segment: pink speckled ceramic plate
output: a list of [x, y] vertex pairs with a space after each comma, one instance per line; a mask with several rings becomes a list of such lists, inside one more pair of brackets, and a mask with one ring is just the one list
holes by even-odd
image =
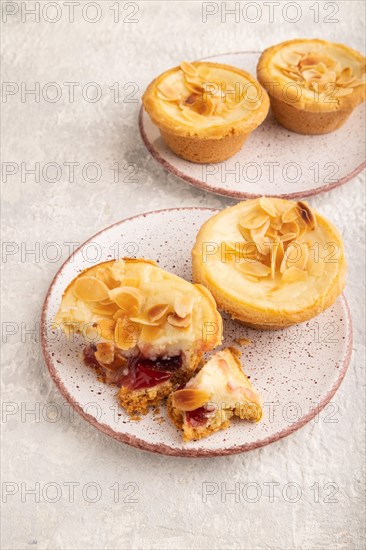
[[[177, 157], [162, 141], [159, 131], [142, 108], [140, 112], [139, 126], [142, 138], [147, 148], [152, 155], [164, 168], [189, 184], [210, 192], [239, 199], [254, 198], [263, 195], [287, 198], [297, 198], [309, 196], [324, 192], [345, 183], [358, 174], [365, 166], [365, 105], [357, 108], [343, 127], [334, 133], [318, 136], [306, 136], [294, 133], [284, 128], [277, 123], [271, 112], [263, 124], [253, 132], [240, 152], [225, 162], [207, 165], [195, 164]], [[209, 60], [239, 67], [254, 75], [260, 52], [238, 52], [214, 56]]]
[[[114, 438], [140, 448], [169, 455], [198, 457], [231, 454], [253, 449], [275, 441], [291, 433], [315, 417], [333, 397], [347, 370], [352, 348], [352, 327], [347, 303], [343, 295], [334, 306], [312, 321], [282, 331], [265, 332], [248, 329], [224, 316], [225, 332], [225, 346], [235, 344], [237, 338], [248, 338], [252, 343], [242, 348], [245, 370], [264, 399], [264, 419], [258, 424], [234, 421], [230, 429], [220, 432], [204, 440], [183, 444], [179, 433], [166, 416], [164, 407], [156, 418], [151, 412], [140, 421], [132, 421], [117, 404], [115, 387], [108, 386], [98, 381], [93, 370], [85, 366], [81, 360], [82, 340], [77, 338], [72, 342], [51, 327], [64, 289], [81, 270], [95, 263], [122, 256], [138, 256], [156, 260], [160, 266], [191, 281], [191, 263], [190, 254], [198, 229], [215, 212], [210, 209], [186, 208], [153, 212], [122, 221], [98, 233], [78, 249], [65, 263], [56, 275], [49, 289], [44, 305], [42, 320], [42, 344], [45, 361], [52, 377], [63, 395], [87, 421]], [[332, 415], [333, 407], [326, 415]]]

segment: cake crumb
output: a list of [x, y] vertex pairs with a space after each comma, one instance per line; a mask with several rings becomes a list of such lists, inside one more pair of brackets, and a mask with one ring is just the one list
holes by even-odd
[[251, 344], [252, 342], [251, 340], [243, 337], [244, 338], [239, 338], [235, 339], [235, 342], [239, 345], [246, 346]]

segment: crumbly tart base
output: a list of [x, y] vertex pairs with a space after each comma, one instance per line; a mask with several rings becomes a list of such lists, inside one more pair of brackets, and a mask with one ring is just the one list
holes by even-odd
[[218, 431], [228, 428], [230, 425], [230, 419], [233, 415], [233, 411], [227, 411], [228, 417], [223, 422], [221, 411], [220, 411], [212, 418], [209, 426], [194, 427], [184, 422], [184, 412], [173, 407], [172, 400], [169, 396], [167, 403], [168, 414], [174, 424], [178, 429], [183, 431], [183, 440], [186, 442], [193, 440], [198, 440], [206, 437]]
[[178, 156], [193, 163], [214, 163], [223, 161], [233, 156], [239, 151], [246, 141], [250, 134], [231, 135], [218, 139], [202, 139], [171, 134], [160, 130], [161, 136], [170, 149]]
[[291, 131], [305, 135], [317, 135], [326, 134], [334, 131], [341, 127], [347, 120], [352, 113], [352, 109], [348, 110], [342, 110], [327, 112], [314, 112], [298, 109], [292, 105], [280, 100], [269, 94], [270, 98], [272, 111], [276, 119], [282, 126]]
[[154, 408], [160, 405], [161, 401], [170, 395], [174, 390], [183, 385], [194, 375], [196, 369], [200, 362], [200, 358], [197, 358], [192, 364], [189, 369], [180, 370], [172, 375], [171, 379], [153, 387], [140, 390], [131, 390], [125, 387], [121, 387], [118, 393], [119, 404], [130, 414], [147, 414], [150, 408]]
[[183, 440], [186, 442], [193, 440], [199, 440], [219, 431], [229, 428], [231, 424], [231, 419], [235, 416], [243, 420], [254, 422], [258, 422], [261, 418], [258, 418], [258, 412], [256, 408], [246, 407], [245, 410], [238, 407], [234, 410], [230, 409], [223, 409], [218, 411], [214, 417], [210, 418], [210, 421], [208, 425], [194, 427], [184, 421], [184, 412], [173, 407], [171, 395], [169, 397], [167, 403], [168, 414], [174, 424], [179, 430], [183, 431]]

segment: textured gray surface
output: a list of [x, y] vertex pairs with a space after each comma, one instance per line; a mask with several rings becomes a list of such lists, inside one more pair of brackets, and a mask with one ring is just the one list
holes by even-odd
[[[362, 513], [364, 502], [364, 323], [362, 303], [364, 294], [364, 178], [360, 176], [333, 192], [308, 201], [335, 222], [345, 239], [349, 266], [347, 294], [354, 321], [354, 354], [348, 373], [329, 410], [292, 436], [260, 450], [238, 456], [200, 460], [174, 459], [142, 452], [111, 440], [72, 414], [53, 385], [41, 357], [37, 335], [27, 335], [24, 330], [35, 328], [49, 282], [68, 253], [68, 243], [79, 243], [109, 224], [142, 211], [178, 206], [201, 206], [222, 207], [232, 202], [198, 191], [166, 174], [145, 151], [137, 131], [138, 104], [122, 101], [135, 87], [123, 88], [129, 81], [138, 85], [137, 100], [152, 77], [183, 59], [191, 59], [227, 51], [256, 50], [286, 38], [315, 35], [363, 49], [363, 10], [361, 2], [301, 3], [301, 16], [297, 23], [285, 22], [294, 16], [288, 1], [275, 8], [274, 23], [268, 23], [268, 7], [258, 3], [262, 14], [258, 23], [246, 23], [243, 11], [237, 24], [230, 15], [223, 24], [219, 13], [203, 24], [201, 2], [140, 2], [135, 24], [121, 21], [135, 8], [120, 3], [120, 23], [114, 23], [113, 2], [99, 2], [100, 20], [93, 24], [82, 18], [81, 8], [87, 3], [81, 1], [70, 24], [67, 5], [59, 1], [58, 23], [46, 22], [57, 14], [49, 6], [36, 24], [29, 15], [23, 23], [25, 1], [13, 4], [20, 9], [2, 25], [3, 81], [31, 87], [40, 82], [41, 94], [39, 103], [28, 95], [22, 103], [20, 91], [3, 102], [3, 160], [19, 171], [3, 183], [3, 238], [6, 246], [2, 264], [3, 292], [3, 329], [9, 332], [3, 354], [3, 437], [6, 443], [2, 455], [3, 507], [3, 549], [144, 548], [148, 549], [223, 548], [253, 549], [328, 548], [362, 549], [365, 545]], [[21, 162], [30, 167], [37, 161], [43, 167], [54, 161], [63, 169], [58, 182], [48, 182], [54, 175], [51, 168], [46, 178], [21, 177]], [[84, 100], [80, 90], [87, 82], [97, 82], [102, 88], [102, 98], [94, 104]], [[103, 174], [96, 184], [82, 178], [81, 167], [90, 162], [98, 163]], [[57, 82], [63, 94], [55, 104], [44, 100], [45, 83]], [[125, 182], [128, 162], [138, 166], [135, 183]], [[64, 162], [79, 162], [73, 182], [69, 176]], [[70, 102], [66, 82], [78, 82], [74, 102]], [[117, 162], [121, 167], [119, 182], [115, 182], [110, 167]], [[120, 101], [116, 103], [110, 85], [120, 82]], [[69, 484], [76, 482], [74, 498], [69, 497]], [[319, 23], [314, 22], [314, 6], [319, 5]], [[270, 483], [275, 481], [273, 503], [269, 497]], [[224, 494], [224, 489], [231, 490], [236, 487], [239, 494]], [[39, 250], [39, 255], [25, 254], [26, 250]], [[91, 7], [85, 16], [96, 17]], [[40, 495], [25, 492], [34, 487]], [[340, 20], [326, 23], [325, 16]], [[204, 498], [206, 490], [218, 491]], [[333, 6], [340, 8], [332, 17]], [[248, 10], [247, 19], [255, 16]], [[95, 501], [97, 487], [100, 499]]]

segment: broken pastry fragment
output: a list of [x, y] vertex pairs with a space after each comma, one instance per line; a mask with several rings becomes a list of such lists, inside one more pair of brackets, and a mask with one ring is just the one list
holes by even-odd
[[154, 262], [142, 259], [131, 259], [125, 258], [96, 265], [80, 273], [65, 290], [54, 322], [68, 335], [81, 334], [85, 341], [84, 352], [84, 362], [95, 369], [100, 377], [107, 383], [117, 385], [120, 404], [130, 413], [146, 413], [150, 405], [156, 405], [180, 385], [186, 382], [196, 369], [203, 354], [222, 342], [222, 321], [214, 300], [209, 291], [200, 285], [194, 285], [158, 267]]
[[190, 63], [184, 61], [178, 66], [163, 73], [149, 85], [143, 96], [144, 107], [154, 124], [159, 128], [162, 138], [175, 154], [191, 162], [200, 163], [220, 162], [232, 156], [241, 148], [251, 132], [261, 124], [267, 115], [269, 107], [269, 100], [266, 92], [250, 74], [240, 69], [227, 65], [202, 61]]
[[219, 212], [206, 221], [199, 231], [192, 253], [193, 277], [195, 282], [203, 284], [211, 291], [219, 307], [231, 314], [232, 318], [239, 320], [249, 326], [262, 329], [278, 329], [308, 320], [331, 306], [344, 288], [346, 268], [342, 238], [334, 226], [305, 202], [301, 201], [296, 202], [280, 199], [262, 197], [258, 199], [245, 201]]
[[269, 94], [272, 110], [279, 123], [290, 130], [303, 134], [322, 134], [331, 132], [342, 126], [355, 108], [366, 99], [365, 58], [361, 53], [344, 45], [317, 39], [297, 39], [280, 43], [265, 50], [261, 56], [257, 68], [257, 76], [259, 81]]
[[258, 423], [262, 416], [262, 400], [242, 370], [239, 351], [233, 348], [227, 348], [221, 351], [216, 352], [194, 377], [184, 387], [174, 392], [168, 399], [168, 413], [173, 422], [183, 433], [183, 439], [187, 441], [203, 438], [228, 427], [233, 417]]

